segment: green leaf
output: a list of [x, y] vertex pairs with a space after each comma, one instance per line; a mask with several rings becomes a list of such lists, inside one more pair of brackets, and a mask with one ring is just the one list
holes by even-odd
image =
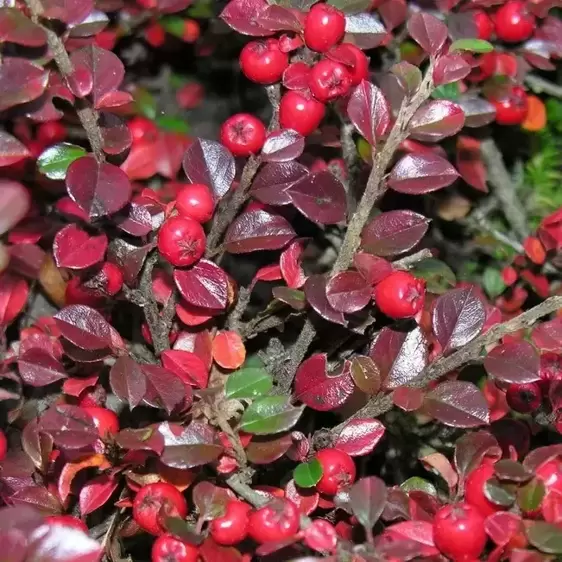
[[549, 554], [562, 554], [562, 529], [556, 525], [541, 521], [536, 521], [529, 524], [529, 525], [526, 529], [526, 533], [530, 543], [540, 551]]
[[500, 483], [495, 477], [491, 477], [484, 485], [484, 493], [486, 498], [495, 504], [506, 508], [512, 506], [516, 498], [514, 491], [514, 487], [510, 485]]
[[294, 469], [293, 476], [295, 482], [299, 487], [306, 488], [310, 488], [316, 485], [322, 477], [323, 472], [321, 463], [316, 459], [314, 459], [309, 462], [300, 464]]
[[435, 258], [427, 258], [415, 264], [412, 271], [415, 276], [424, 279], [426, 283], [427, 290], [432, 293], [438, 294], [442, 294], [456, 286], [457, 280], [455, 274], [449, 266], [443, 262]]
[[296, 423], [304, 410], [304, 406], [295, 407], [290, 404], [288, 396], [269, 396], [261, 399], [252, 403], [244, 413], [241, 419], [240, 425], [240, 429], [248, 433], [259, 435], [265, 435], [277, 433], [291, 429]]
[[482, 280], [483, 286], [486, 292], [490, 298], [494, 298], [502, 294], [506, 288], [505, 284], [502, 277], [501, 272], [493, 268], [486, 268], [483, 275]]
[[273, 385], [272, 377], [267, 373], [263, 367], [244, 367], [228, 376], [225, 387], [225, 395], [227, 399], [254, 399], [266, 395], [271, 389]]
[[37, 161], [39, 171], [50, 179], [57, 180], [65, 180], [67, 170], [70, 164], [86, 154], [86, 150], [79, 146], [68, 143], [62, 143], [50, 147], [41, 153]]
[[264, 368], [265, 366], [264, 362], [263, 361], [258, 354], [254, 354], [247, 357], [243, 365], [243, 368]]
[[494, 46], [487, 41], [479, 39], [473, 38], [467, 38], [463, 39], [459, 39], [453, 42], [450, 47], [449, 52], [460, 51], [468, 51], [478, 53], [488, 53], [494, 51]]
[[185, 22], [183, 18], [176, 16], [170, 16], [161, 18], [159, 22], [162, 26], [166, 32], [172, 35], [181, 39], [183, 36], [185, 28]]
[[369, 8], [372, 3], [372, 0], [328, 0], [327, 3], [337, 8], [345, 13], [351, 14], [364, 12], [368, 11]]
[[190, 130], [188, 125], [185, 120], [180, 117], [176, 116], [170, 116], [164, 115], [156, 118], [155, 121], [160, 129], [168, 131], [177, 133], [188, 134]]
[[136, 88], [134, 95], [134, 101], [136, 112], [142, 115], [151, 120], [155, 119], [157, 114], [156, 105], [156, 101], [154, 97], [148, 90], [141, 88]]
[[541, 504], [546, 492], [545, 486], [543, 481], [537, 478], [535, 478], [517, 490], [517, 503], [521, 510], [525, 512], [533, 512], [538, 509]]
[[190, 18], [208, 19], [213, 18], [215, 15], [213, 7], [213, 0], [200, 0], [188, 8], [188, 14]]
[[426, 480], [420, 477], [412, 477], [404, 481], [399, 487], [406, 492], [417, 491], [421, 491], [433, 496], [437, 496], [437, 490], [433, 484]]
[[454, 83], [446, 84], [442, 85], [434, 89], [431, 95], [434, 99], [440, 99], [455, 100], [459, 99], [460, 95], [460, 88], [458, 82], [452, 82]]

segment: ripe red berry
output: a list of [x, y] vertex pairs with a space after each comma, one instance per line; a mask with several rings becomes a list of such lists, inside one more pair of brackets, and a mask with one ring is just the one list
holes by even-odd
[[309, 79], [309, 87], [315, 98], [322, 102], [327, 102], [332, 101], [339, 97], [346, 95], [350, 88], [351, 84], [351, 76], [347, 68], [343, 65], [332, 60], [324, 59], [313, 66], [310, 72]]
[[377, 306], [383, 313], [391, 318], [399, 319], [413, 317], [423, 308], [425, 297], [425, 282], [404, 271], [396, 271], [386, 277], [374, 287], [374, 299]]
[[439, 509], [434, 518], [433, 525], [433, 536], [435, 545], [444, 555], [449, 557], [455, 562], [467, 562], [474, 559], [478, 559], [485, 546], [487, 538], [484, 528], [484, 519], [480, 514], [477, 509], [465, 503], [447, 505]]
[[250, 513], [248, 532], [250, 537], [259, 544], [282, 541], [290, 538], [296, 534], [299, 529], [300, 523], [300, 514], [298, 508], [292, 501], [282, 498], [275, 498], [265, 506]]
[[72, 277], [66, 285], [65, 294], [65, 305], [77, 304], [81, 304], [89, 306], [93, 308], [98, 308], [103, 306], [106, 299], [96, 291], [88, 288], [83, 285], [79, 277]]
[[322, 3], [318, 3], [311, 8], [306, 17], [304, 32], [304, 39], [307, 46], [311, 49], [318, 52], [325, 52], [341, 41], [345, 33], [345, 15], [339, 10], [330, 5]]
[[135, 116], [127, 124], [132, 137], [133, 142], [136, 142], [144, 140], [149, 141], [154, 141], [158, 135], [158, 129], [154, 122], [142, 116]]
[[477, 37], [482, 40], [489, 40], [494, 32], [494, 24], [492, 20], [485, 11], [478, 9], [473, 12], [473, 16], [474, 20], [477, 30]]
[[176, 216], [166, 220], [161, 227], [158, 234], [158, 247], [160, 254], [173, 265], [179, 267], [185, 267], [191, 265], [199, 260], [202, 256], [205, 250], [205, 233], [201, 225], [196, 221], [188, 217]]
[[109, 434], [115, 434], [119, 432], [119, 421], [117, 415], [112, 411], [106, 408], [98, 407], [84, 407], [83, 410], [89, 414], [92, 418], [100, 436], [102, 438]]
[[295, 91], [288, 91], [281, 98], [279, 110], [279, 119], [282, 127], [295, 130], [304, 136], [310, 135], [317, 129], [325, 115], [325, 105], [315, 99], [311, 96], [301, 92]]
[[508, 42], [522, 42], [529, 38], [532, 34], [535, 28], [536, 20], [534, 15], [528, 11], [526, 2], [522, 0], [509, 0], [498, 9], [495, 16], [496, 32], [498, 38], [503, 41]]
[[224, 515], [213, 520], [209, 526], [209, 531], [215, 542], [221, 545], [228, 546], [236, 545], [245, 539], [248, 533], [250, 506], [244, 502], [236, 500], [232, 500], [226, 505], [226, 509]]
[[146, 27], [144, 31], [144, 38], [152, 47], [157, 48], [161, 46], [165, 43], [166, 37], [166, 33], [164, 28], [158, 22], [153, 22]]
[[179, 191], [176, 199], [175, 206], [180, 215], [189, 217], [202, 224], [211, 219], [213, 215], [215, 204], [214, 196], [209, 188], [203, 184], [188, 184]]
[[486, 496], [484, 491], [484, 487], [487, 481], [495, 475], [494, 467], [488, 464], [484, 464], [470, 472], [466, 480], [465, 487], [465, 501], [476, 508], [483, 517], [485, 517], [503, 509], [502, 507], [490, 501]]
[[124, 279], [121, 269], [116, 265], [110, 262], [105, 262], [95, 277], [95, 283], [98, 284], [98, 288], [106, 294], [112, 296], [116, 295], [122, 288]]
[[[333, 51], [327, 54], [331, 57], [334, 52], [334, 60], [338, 60], [346, 65], [351, 77], [351, 85], [354, 86], [359, 84], [363, 80], [369, 79], [369, 60], [363, 51], [353, 44], [349, 43], [343, 43]], [[336, 57], [336, 53], [342, 53], [341, 61]], [[353, 58], [353, 62], [350, 66], [347, 61]]]
[[200, 36], [201, 32], [199, 23], [195, 20], [191, 19], [186, 19], [184, 22], [184, 26], [182, 36], [183, 41], [190, 43], [195, 43]]
[[506, 399], [509, 406], [515, 411], [522, 413], [529, 413], [538, 409], [542, 402], [542, 392], [540, 386], [534, 382], [532, 383], [515, 384], [510, 384], [506, 393]]
[[341, 489], [354, 483], [356, 476], [356, 467], [352, 458], [346, 453], [337, 449], [328, 448], [320, 450], [316, 455], [316, 458], [320, 463], [322, 467], [322, 476], [316, 485], [318, 492], [328, 495], [334, 495]]
[[242, 71], [246, 77], [254, 82], [261, 84], [272, 84], [281, 80], [283, 73], [288, 66], [289, 62], [288, 54], [281, 51], [279, 47], [279, 41], [275, 39], [268, 39], [260, 41], [252, 41], [245, 45], [240, 54], [240, 66]]
[[4, 460], [6, 456], [8, 448], [8, 444], [7, 439], [4, 432], [0, 429], [0, 462]]
[[547, 491], [547, 492], [554, 488], [562, 494], [562, 460], [558, 457], [546, 462], [539, 466], [539, 468], [535, 470], [536, 477], [543, 481]]
[[136, 523], [144, 530], [154, 535], [160, 535], [166, 531], [161, 524], [162, 517], [170, 516], [173, 517], [185, 518], [187, 514], [187, 502], [185, 498], [178, 490], [175, 486], [167, 483], [160, 482], [148, 484], [140, 488], [133, 501], [133, 517]]
[[483, 78], [487, 78], [494, 75], [500, 75], [513, 77], [516, 76], [518, 66], [516, 57], [510, 53], [500, 52], [492, 52], [483, 54], [479, 61], [479, 65]]
[[526, 118], [528, 111], [528, 96], [522, 87], [518, 86], [514, 86], [508, 93], [500, 98], [490, 100], [496, 109], [496, 123], [503, 125], [516, 125], [522, 123]]
[[229, 149], [235, 156], [240, 156], [245, 157], [256, 153], [261, 150], [266, 138], [266, 129], [263, 123], [257, 118], [250, 114], [240, 113], [232, 116], [223, 123], [220, 133], [220, 139], [223, 145]]
[[88, 533], [88, 528], [86, 524], [82, 521], [74, 516], [68, 515], [52, 515], [45, 517], [45, 520], [48, 524], [53, 525], [58, 525], [63, 527], [76, 529], [85, 532], [83, 533]]
[[67, 133], [66, 127], [59, 121], [49, 121], [38, 126], [36, 140], [45, 145], [52, 145], [64, 141], [66, 137]]
[[151, 562], [198, 562], [199, 558], [199, 551], [197, 547], [169, 534], [165, 534], [158, 537], [154, 543], [152, 548], [151, 557]]

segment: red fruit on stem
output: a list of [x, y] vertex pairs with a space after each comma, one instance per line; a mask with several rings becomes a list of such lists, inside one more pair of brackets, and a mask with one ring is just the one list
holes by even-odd
[[76, 529], [88, 534], [88, 528], [86, 524], [82, 521], [74, 516], [68, 515], [53, 515], [45, 517], [45, 521], [50, 525], [58, 525], [67, 528], [71, 528]]
[[334, 495], [340, 490], [350, 485], [355, 481], [356, 475], [356, 467], [352, 458], [346, 453], [340, 450], [328, 448], [320, 450], [316, 455], [316, 458], [320, 463], [322, 467], [322, 476], [316, 485], [317, 491], [327, 495]]
[[249, 519], [248, 535], [255, 541], [260, 544], [272, 542], [279, 542], [293, 537], [299, 529], [300, 523], [300, 514], [298, 508], [292, 501], [283, 498], [276, 498], [263, 507], [251, 512]]
[[514, 125], [521, 124], [526, 118], [528, 111], [528, 96], [522, 87], [518, 86], [514, 86], [508, 94], [498, 99], [492, 99], [490, 100], [496, 109], [496, 123], [503, 125]]
[[106, 299], [98, 294], [95, 290], [91, 290], [83, 285], [79, 277], [72, 277], [66, 285], [65, 296], [65, 305], [78, 304], [82, 304], [94, 308], [98, 308], [104, 305]]
[[111, 296], [113, 296], [120, 292], [123, 285], [124, 279], [121, 269], [116, 265], [110, 262], [105, 262], [102, 266], [100, 273], [100, 277], [103, 283], [103, 288], [104, 292]]
[[544, 463], [535, 471], [536, 477], [543, 481], [547, 491], [547, 492], [554, 488], [562, 494], [562, 459], [557, 457]]
[[351, 85], [351, 76], [345, 65], [326, 59], [324, 59], [313, 66], [309, 76], [309, 87], [315, 98], [322, 102], [327, 102], [332, 101], [347, 94]]
[[43, 123], [37, 128], [36, 140], [45, 145], [50, 145], [59, 143], [65, 140], [67, 133], [66, 127], [59, 121], [52, 121]]
[[263, 123], [253, 115], [245, 113], [240, 113], [232, 116], [223, 123], [220, 133], [220, 139], [223, 145], [227, 148], [236, 156], [247, 157], [260, 151], [266, 139], [266, 129]]
[[211, 219], [213, 215], [215, 204], [214, 196], [209, 188], [203, 184], [188, 184], [180, 190], [176, 198], [175, 207], [180, 215], [189, 217], [202, 224]]
[[132, 137], [133, 142], [144, 141], [155, 141], [158, 135], [158, 129], [154, 122], [142, 116], [134, 116], [127, 124]]
[[161, 227], [158, 234], [158, 247], [160, 254], [173, 265], [179, 267], [185, 267], [191, 265], [199, 260], [202, 256], [205, 250], [205, 233], [200, 223], [188, 217], [176, 216], [166, 220]]
[[349, 65], [344, 61], [340, 61], [346, 65], [350, 73], [352, 86], [358, 85], [363, 80], [367, 80], [369, 77], [369, 60], [365, 53], [355, 45], [350, 43], [345, 43], [339, 46], [343, 49], [345, 48], [345, 53], [352, 56], [354, 60], [353, 65]]
[[478, 9], [473, 12], [473, 16], [475, 24], [477, 28], [477, 35], [478, 39], [485, 40], [489, 40], [494, 32], [494, 24], [492, 20], [485, 11]]
[[436, 546], [444, 555], [449, 557], [455, 562], [467, 562], [473, 559], [478, 559], [485, 546], [487, 538], [484, 528], [484, 519], [475, 507], [465, 503], [446, 505], [438, 510], [433, 520], [433, 538]]
[[374, 293], [374, 299], [377, 306], [383, 313], [391, 318], [399, 319], [413, 317], [423, 308], [425, 297], [425, 281], [417, 278], [405, 271], [396, 271], [385, 278], [375, 286]]
[[232, 500], [226, 506], [225, 514], [213, 520], [209, 526], [209, 532], [215, 542], [221, 545], [228, 546], [236, 545], [245, 539], [248, 533], [249, 519], [249, 513], [251, 510], [251, 506], [242, 501]]
[[0, 432], [0, 462], [4, 460], [6, 456], [8, 448], [8, 444], [7, 439], [5, 434], [1, 429]]
[[151, 562], [198, 562], [199, 558], [199, 551], [197, 547], [169, 534], [165, 534], [158, 537], [154, 543], [152, 548], [151, 557]]
[[164, 28], [159, 23], [155, 22], [150, 24], [145, 28], [144, 33], [144, 38], [152, 47], [157, 48], [161, 46], [165, 43], [166, 37], [166, 33]]
[[505, 509], [491, 501], [485, 496], [484, 487], [487, 481], [495, 475], [494, 466], [485, 464], [471, 471], [466, 480], [465, 487], [465, 498], [466, 502], [476, 508], [484, 518], [498, 511]]
[[325, 52], [341, 41], [345, 33], [345, 15], [339, 10], [330, 5], [322, 3], [318, 3], [311, 8], [306, 17], [304, 32], [304, 39], [307, 46], [311, 49], [318, 52]]
[[512, 43], [525, 41], [531, 36], [535, 28], [536, 22], [535, 16], [528, 10], [526, 1], [521, 0], [509, 0], [498, 9], [495, 16], [496, 33], [498, 38], [503, 41]]
[[191, 19], [186, 19], [184, 22], [184, 26], [182, 36], [183, 41], [190, 43], [195, 43], [200, 36], [201, 32], [199, 23], [195, 20]]
[[284, 128], [292, 129], [304, 136], [308, 136], [317, 129], [325, 115], [325, 105], [315, 99], [311, 96], [301, 92], [293, 91], [288, 91], [281, 98], [279, 109], [279, 115], [280, 125]]
[[515, 384], [510, 384], [506, 393], [506, 399], [509, 406], [515, 411], [522, 413], [529, 413], [538, 409], [542, 402], [542, 394], [541, 387], [535, 382], [530, 383]]
[[187, 514], [187, 502], [185, 498], [178, 490], [175, 486], [167, 483], [160, 482], [148, 484], [140, 488], [133, 501], [133, 517], [136, 523], [144, 530], [153, 535], [160, 535], [166, 531], [161, 524], [162, 518], [167, 516], [174, 517], [185, 518]]
[[279, 47], [279, 41], [275, 39], [269, 39], [261, 41], [252, 41], [243, 48], [240, 55], [240, 66], [242, 71], [246, 77], [254, 82], [261, 84], [272, 84], [281, 80], [283, 73], [288, 66], [289, 62], [288, 54], [281, 51]]
[[120, 428], [118, 416], [112, 411], [106, 408], [98, 407], [84, 407], [83, 410], [91, 416], [98, 431], [99, 435], [103, 438], [110, 434], [117, 434]]

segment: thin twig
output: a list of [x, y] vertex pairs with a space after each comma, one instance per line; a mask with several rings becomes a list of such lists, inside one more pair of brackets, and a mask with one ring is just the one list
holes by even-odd
[[398, 260], [391, 262], [393, 266], [398, 269], [410, 269], [414, 265], [426, 259], [432, 258], [433, 254], [430, 249], [426, 248], [418, 251], [413, 254], [404, 257]]
[[233, 429], [226, 418], [218, 408], [212, 406], [212, 411], [214, 420], [221, 430], [227, 437], [231, 445], [234, 456], [238, 464], [239, 468], [244, 469], [247, 464], [247, 457], [243, 446], [237, 433]]
[[551, 82], [541, 77], [532, 74], [528, 74], [525, 78], [525, 82], [529, 85], [534, 92], [539, 94], [544, 93], [549, 95], [555, 97], [562, 99], [562, 86]]
[[272, 132], [279, 128], [279, 107], [281, 96], [281, 88], [280, 84], [275, 84], [266, 87], [266, 91], [268, 96], [269, 101], [272, 107], [272, 116], [268, 128], [268, 133]]

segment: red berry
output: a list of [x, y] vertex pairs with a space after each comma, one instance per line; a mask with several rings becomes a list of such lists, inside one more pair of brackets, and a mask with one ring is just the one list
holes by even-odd
[[535, 28], [536, 20], [534, 15], [528, 11], [526, 2], [522, 0], [509, 0], [498, 9], [495, 16], [496, 32], [498, 38], [503, 41], [508, 42], [522, 42], [529, 38], [532, 34]]
[[274, 39], [259, 41], [252, 41], [245, 45], [240, 54], [240, 66], [242, 71], [247, 78], [259, 84], [272, 84], [281, 80], [283, 73], [288, 66], [289, 62], [288, 55], [280, 50], [278, 40]]
[[195, 20], [191, 19], [186, 19], [184, 22], [184, 26], [182, 36], [183, 41], [190, 43], [195, 43], [200, 36], [201, 32], [199, 23]]
[[176, 93], [176, 100], [179, 106], [184, 109], [193, 109], [201, 104], [205, 93], [204, 87], [199, 83], [195, 82], [191, 82], [178, 89]]
[[180, 215], [189, 217], [202, 224], [211, 219], [213, 215], [215, 204], [214, 196], [208, 187], [203, 184], [189, 184], [179, 191], [176, 199], [175, 206]]
[[485, 11], [481, 10], [474, 10], [473, 15], [474, 20], [477, 30], [477, 37], [482, 40], [489, 40], [494, 32], [494, 24], [492, 20]]
[[282, 127], [295, 130], [304, 136], [308, 136], [317, 129], [325, 115], [325, 105], [305, 93], [294, 91], [288, 91], [281, 98], [279, 110], [279, 119]]
[[209, 526], [209, 530], [212, 537], [218, 544], [228, 546], [236, 545], [245, 539], [248, 533], [250, 505], [237, 500], [233, 500], [226, 505], [226, 510], [223, 516], [217, 518], [212, 521]]
[[117, 415], [112, 411], [106, 408], [98, 407], [84, 407], [83, 410], [89, 414], [92, 418], [100, 436], [102, 438], [109, 434], [115, 434], [119, 432], [119, 421]]
[[[343, 43], [333, 51], [327, 54], [330, 56], [334, 55], [332, 58], [346, 65], [350, 73], [352, 86], [358, 85], [361, 81], [369, 78], [369, 60], [363, 51], [356, 46], [350, 43]], [[335, 56], [339, 52], [343, 53], [341, 60]], [[352, 65], [348, 62], [351, 58], [353, 60]]]
[[483, 78], [487, 78], [494, 75], [501, 75], [515, 77], [517, 73], [517, 68], [518, 66], [516, 57], [510, 53], [498, 52], [491, 52], [483, 55], [479, 60], [479, 65]]
[[196, 221], [188, 217], [176, 216], [166, 220], [161, 227], [158, 234], [158, 248], [161, 255], [165, 258], [173, 265], [179, 267], [183, 267], [191, 265], [199, 260], [202, 256], [205, 250], [205, 233], [201, 225]]
[[345, 33], [345, 15], [339, 10], [327, 4], [319, 3], [311, 7], [306, 17], [304, 32], [304, 39], [307, 46], [311, 49], [318, 52], [325, 52], [341, 41]]
[[66, 127], [58, 121], [49, 121], [38, 126], [36, 138], [41, 144], [48, 145], [55, 144], [61, 142], [66, 138], [67, 132]]
[[543, 481], [547, 491], [547, 492], [554, 488], [562, 494], [562, 460], [558, 457], [545, 462], [535, 471], [536, 477]]
[[298, 508], [292, 501], [283, 498], [276, 498], [263, 507], [251, 512], [249, 519], [248, 534], [256, 542], [260, 544], [272, 542], [279, 542], [293, 537], [299, 529], [300, 523], [300, 514]]
[[121, 269], [116, 265], [110, 262], [105, 262], [102, 266], [100, 270], [95, 276], [94, 281], [97, 287], [92, 287], [87, 283], [87, 288], [97, 288], [107, 295], [113, 296], [120, 292], [123, 285], [124, 278]]
[[320, 450], [316, 455], [316, 458], [320, 463], [322, 467], [322, 476], [316, 485], [318, 492], [328, 495], [334, 495], [341, 489], [350, 485], [355, 481], [356, 475], [356, 467], [354, 461], [348, 454], [340, 450], [328, 448]]
[[133, 517], [137, 524], [144, 530], [154, 535], [160, 535], [166, 531], [161, 525], [162, 518], [167, 516], [185, 518], [187, 514], [187, 502], [185, 498], [174, 485], [162, 482], [148, 484], [140, 488], [133, 501]]
[[496, 123], [503, 125], [516, 125], [522, 123], [526, 118], [528, 111], [528, 98], [526, 93], [522, 87], [518, 86], [514, 86], [508, 93], [500, 98], [490, 100], [496, 109]]
[[151, 562], [197, 562], [199, 559], [199, 552], [197, 547], [169, 534], [165, 534], [158, 537], [154, 543], [152, 548], [151, 557]]
[[158, 135], [158, 129], [154, 122], [142, 116], [135, 116], [127, 123], [132, 137], [133, 142], [136, 142], [144, 140], [149, 141], [155, 141]]
[[4, 432], [0, 429], [0, 462], [4, 460], [6, 456], [8, 448], [8, 444], [7, 439]]
[[78, 304], [82, 304], [94, 308], [98, 308], [104, 305], [105, 301], [105, 298], [101, 296], [94, 290], [88, 288], [83, 285], [79, 277], [72, 277], [66, 285], [65, 294], [65, 305]]
[[240, 113], [232, 116], [223, 123], [220, 133], [220, 139], [223, 145], [227, 148], [236, 156], [249, 156], [256, 153], [261, 150], [266, 138], [266, 129], [263, 123], [253, 115], [244, 113]]
[[514, 411], [522, 413], [529, 413], [538, 409], [542, 402], [542, 393], [541, 388], [537, 383], [533, 382], [531, 383], [515, 384], [510, 384], [506, 393], [506, 399], [508, 404]]
[[63, 527], [76, 529], [85, 532], [83, 533], [88, 533], [88, 528], [86, 524], [82, 521], [74, 516], [68, 515], [52, 515], [45, 517], [45, 520], [48, 524], [53, 525], [58, 525]]
[[144, 33], [144, 38], [152, 47], [157, 48], [161, 46], [165, 43], [166, 37], [166, 33], [164, 28], [159, 23], [155, 22], [150, 24], [145, 28]]
[[312, 67], [309, 77], [309, 86], [311, 91], [315, 98], [322, 102], [327, 102], [332, 101], [339, 97], [346, 95], [350, 88], [351, 84], [351, 76], [345, 65], [326, 59], [319, 62]]
[[391, 318], [399, 319], [413, 317], [423, 308], [425, 297], [425, 282], [404, 271], [396, 271], [386, 277], [374, 287], [374, 299], [377, 306], [383, 313]]
[[547, 352], [540, 355], [540, 366], [539, 375], [542, 381], [547, 381], [562, 380], [562, 355], [554, 352]]
[[433, 536], [435, 545], [444, 555], [449, 557], [455, 562], [467, 562], [473, 559], [478, 559], [485, 546], [487, 538], [484, 528], [484, 519], [476, 509], [470, 505], [465, 503], [447, 505], [439, 509], [434, 518], [433, 525]]
[[486, 496], [484, 492], [484, 487], [487, 481], [495, 475], [494, 467], [488, 464], [484, 464], [470, 472], [466, 480], [465, 487], [465, 501], [476, 508], [483, 517], [485, 517], [503, 509], [502, 507], [490, 501]]

